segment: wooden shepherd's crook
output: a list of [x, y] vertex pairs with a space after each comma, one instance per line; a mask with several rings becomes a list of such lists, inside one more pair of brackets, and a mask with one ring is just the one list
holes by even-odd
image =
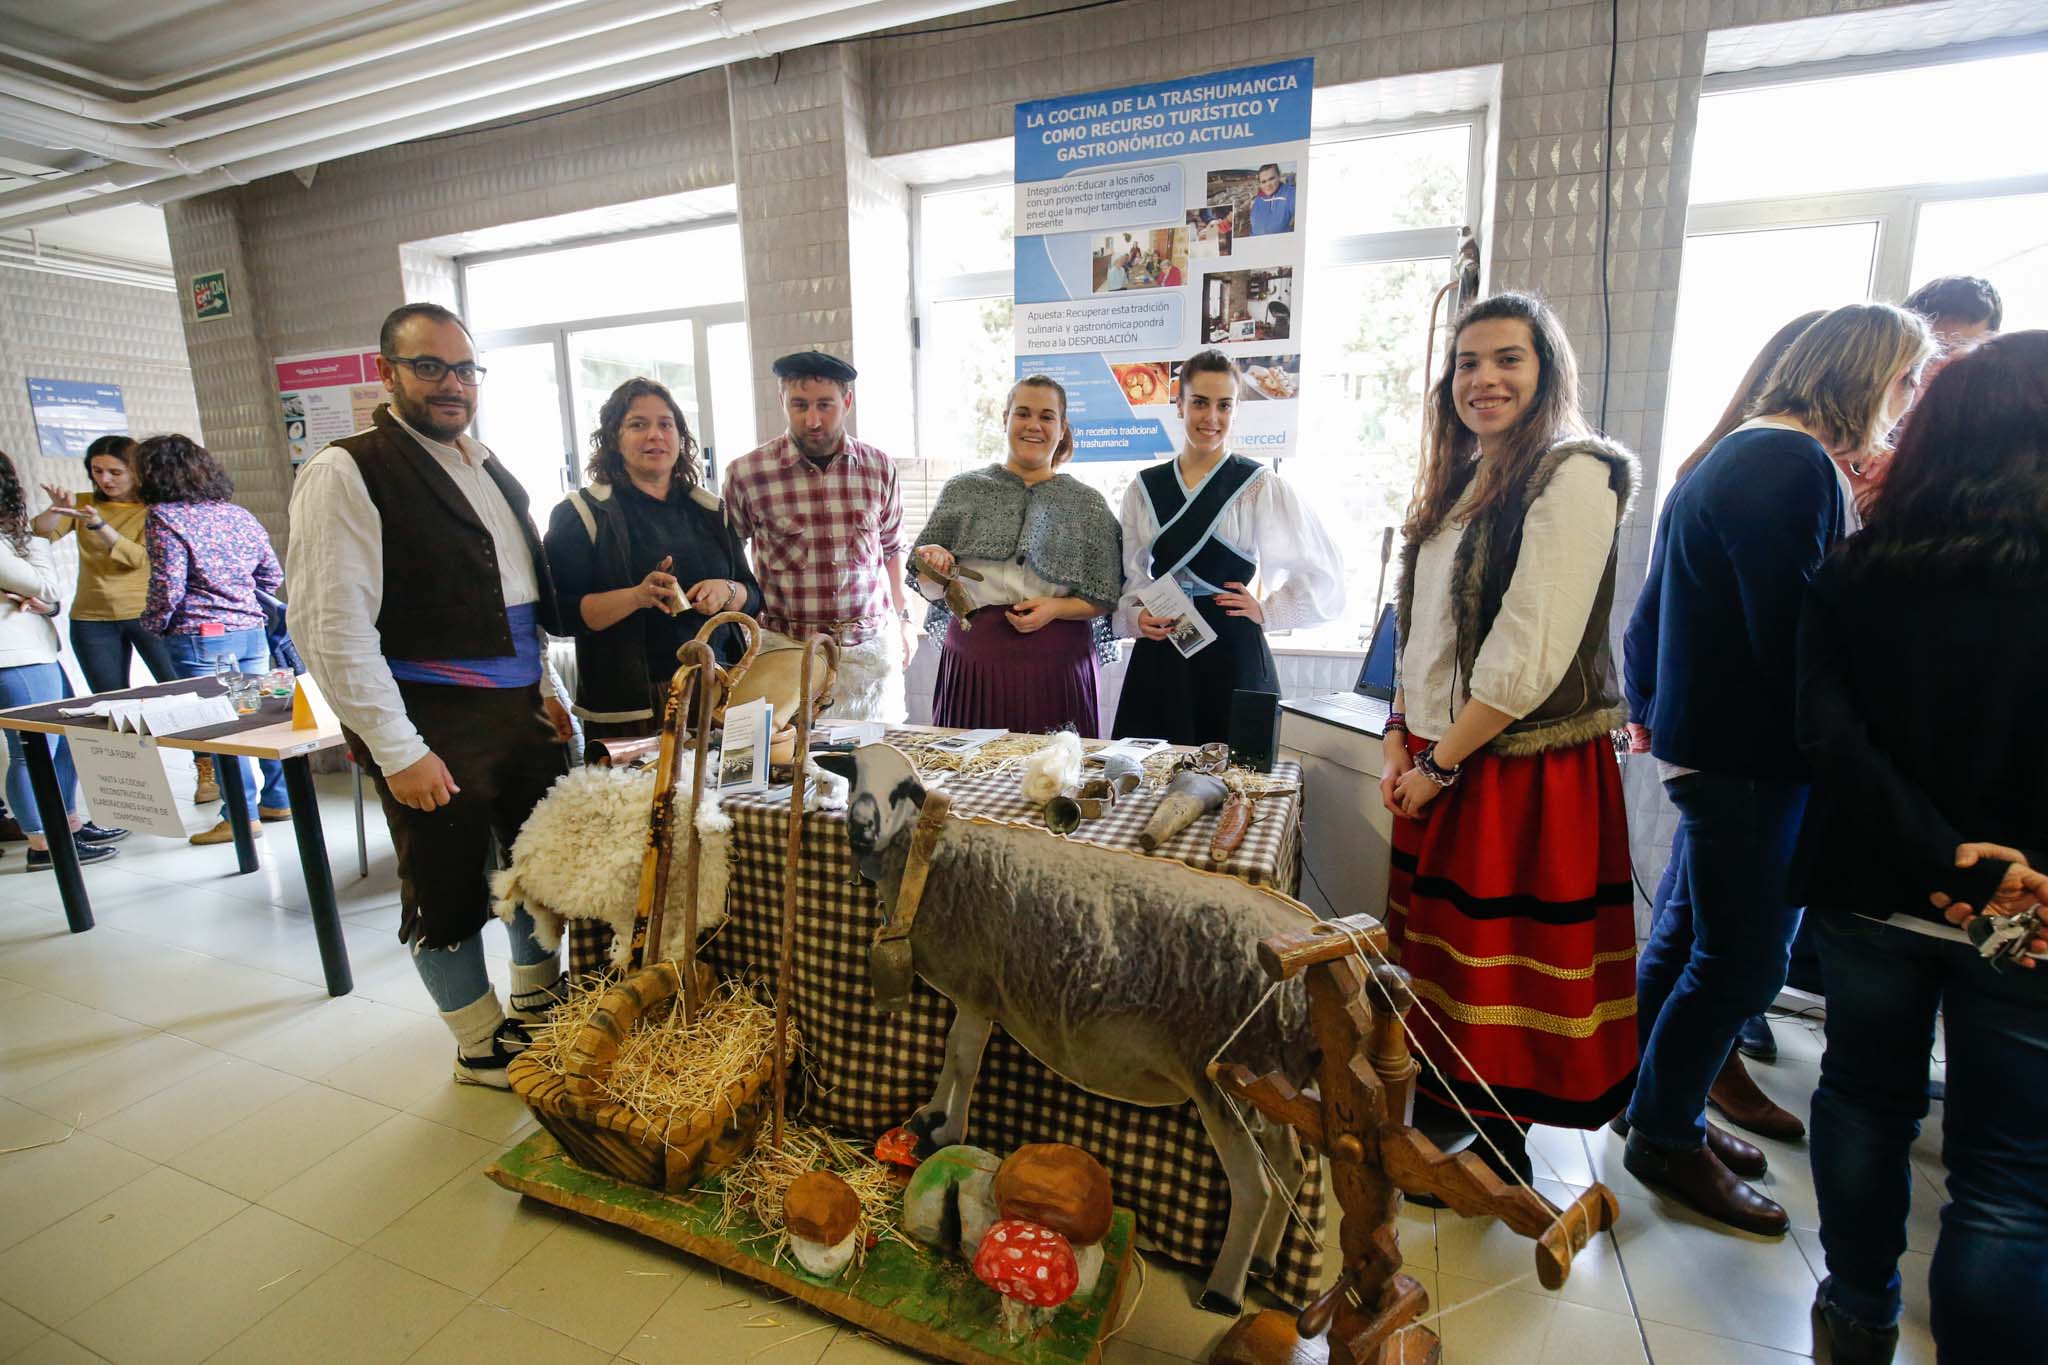
[[655, 778], [655, 787], [631, 959], [634, 966], [646, 965], [650, 953], [659, 956], [673, 855], [675, 812], [675, 775], [681, 731], [694, 706], [696, 720], [692, 786], [685, 816], [685, 878], [684, 937], [678, 971], [683, 993], [685, 1024], [694, 1021], [703, 1003], [695, 969], [701, 842], [696, 816], [703, 796], [711, 724], [725, 680], [707, 643], [692, 640], [678, 650], [680, 665], [669, 690]]
[[826, 674], [822, 689], [829, 688], [837, 676], [838, 644], [830, 635], [818, 634], [805, 643], [799, 678], [799, 710], [795, 735], [776, 989], [772, 1071], [774, 1094], [771, 1146], [778, 1151], [782, 1146], [787, 1092], [789, 999], [792, 987], [797, 895], [797, 867], [801, 851], [807, 788], [808, 750], [816, 699], [812, 683], [812, 660], [819, 652], [826, 656]]

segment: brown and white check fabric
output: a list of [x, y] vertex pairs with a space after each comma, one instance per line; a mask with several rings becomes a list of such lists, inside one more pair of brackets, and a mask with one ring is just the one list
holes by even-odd
[[848, 437], [840, 454], [822, 469], [808, 461], [786, 432], [737, 460], [726, 474], [722, 491], [729, 524], [750, 543], [750, 556], [764, 596], [762, 623], [788, 634], [806, 635], [809, 627], [864, 620], [888, 610], [887, 563], [906, 549], [901, 496], [894, 463], [883, 451]]
[[[798, 1100], [807, 1119], [871, 1137], [899, 1124], [930, 1099], [941, 1066], [952, 1005], [919, 979], [908, 1008], [891, 1016], [877, 1012], [868, 986], [868, 949], [881, 918], [874, 888], [859, 878], [847, 847], [843, 814], [815, 811], [807, 817], [797, 877], [797, 918], [791, 1011], [807, 1043]], [[1140, 1107], [1082, 1091], [1047, 1069], [998, 1028], [985, 1053], [973, 1102], [968, 1140], [999, 1152], [1030, 1142], [1064, 1141], [1089, 1150], [1109, 1169], [1118, 1202], [1134, 1209], [1140, 1230], [1163, 1255], [1205, 1272], [1223, 1243], [1229, 1209], [1228, 1183], [1192, 1105]], [[729, 798], [724, 806], [734, 825], [726, 922], [706, 946], [703, 956], [716, 972], [772, 984], [777, 960], [788, 818], [788, 790]], [[1213, 821], [1201, 820], [1160, 850], [1207, 870], [1219, 870], [1292, 894], [1298, 881], [1301, 820], [1298, 790], [1261, 799], [1248, 838], [1219, 869], [1206, 856]], [[1301, 1306], [1317, 1292], [1321, 1271], [1320, 1242], [1302, 1229], [1323, 1227], [1323, 1181], [1319, 1159], [1304, 1151], [1309, 1168], [1274, 1276], [1265, 1283], [1280, 1299]], [[1023, 797], [1015, 771], [949, 780], [957, 815], [1041, 824]], [[1135, 850], [1137, 836], [1162, 793], [1148, 788], [1070, 837]], [[610, 931], [591, 921], [572, 922], [571, 970], [602, 965]], [[1299, 765], [1282, 763], [1272, 777], [1299, 784]]]

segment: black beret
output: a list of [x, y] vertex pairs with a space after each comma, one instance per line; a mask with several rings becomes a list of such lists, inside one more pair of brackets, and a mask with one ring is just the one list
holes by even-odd
[[771, 367], [772, 374], [779, 380], [808, 379], [823, 379], [849, 385], [856, 379], [856, 371], [853, 366], [838, 357], [818, 351], [803, 351], [784, 356], [774, 361]]

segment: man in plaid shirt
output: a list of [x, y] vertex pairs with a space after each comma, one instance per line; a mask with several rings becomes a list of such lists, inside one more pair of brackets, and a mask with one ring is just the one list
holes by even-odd
[[764, 601], [760, 616], [766, 649], [824, 632], [842, 646], [835, 718], [902, 722], [906, 713], [903, 679], [916, 639], [905, 605], [904, 560], [907, 547], [896, 471], [889, 455], [844, 434], [853, 403], [854, 367], [833, 356], [813, 351], [781, 357], [774, 365], [789, 429], [732, 464], [723, 489], [728, 520], [738, 535], [747, 540]]

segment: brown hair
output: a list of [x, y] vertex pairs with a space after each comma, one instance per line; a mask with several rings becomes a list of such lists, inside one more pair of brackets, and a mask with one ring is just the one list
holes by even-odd
[[141, 502], [152, 505], [180, 502], [232, 502], [235, 490], [232, 478], [207, 449], [182, 434], [152, 436], [138, 444], [132, 458], [138, 472], [138, 492]]
[[135, 455], [138, 443], [131, 436], [119, 434], [108, 434], [95, 439], [88, 447], [84, 455], [83, 464], [88, 477], [92, 478], [92, 461], [102, 456], [116, 457], [126, 463], [132, 476], [137, 473]]
[[1226, 375], [1236, 384], [1240, 379], [1239, 368], [1234, 360], [1219, 349], [1209, 348], [1197, 352], [1181, 365], [1178, 377], [1181, 395], [1185, 395], [1188, 381], [1201, 374], [1210, 373]]
[[[1577, 363], [1559, 318], [1545, 303], [1532, 295], [1507, 291], [1473, 303], [1456, 321], [1441, 373], [1429, 392], [1425, 414], [1427, 433], [1426, 450], [1402, 530], [1403, 538], [1415, 544], [1427, 540], [1443, 523], [1469, 484], [1477, 483], [1470, 511], [1476, 515], [1500, 504], [1546, 451], [1562, 439], [1586, 434], [1587, 428], [1580, 412]], [[1503, 319], [1519, 320], [1527, 326], [1539, 368], [1537, 389], [1529, 408], [1504, 437], [1501, 451], [1484, 461], [1476, 460], [1477, 438], [1458, 415], [1453, 389], [1457, 368], [1457, 338], [1474, 323]]]
[[1068, 403], [1067, 393], [1063, 385], [1049, 376], [1041, 373], [1027, 376], [1014, 383], [1006, 398], [1004, 410], [1006, 425], [1009, 412], [1014, 408], [1018, 391], [1026, 387], [1051, 389], [1057, 396], [1062, 430], [1061, 439], [1053, 454], [1050, 467], [1056, 471], [1072, 457], [1074, 447], [1073, 434], [1067, 417]]
[[632, 404], [640, 397], [655, 397], [667, 404], [675, 417], [678, 435], [678, 457], [673, 468], [668, 495], [695, 487], [701, 480], [698, 446], [685, 417], [670, 390], [659, 382], [639, 376], [619, 385], [600, 409], [597, 428], [589, 437], [591, 452], [585, 467], [585, 474], [592, 482], [616, 486], [628, 482], [618, 438]]
[[1876, 453], [1888, 449], [1890, 434], [1883, 422], [1887, 389], [1902, 371], [1917, 371], [1937, 350], [1926, 322], [1915, 313], [1883, 303], [1859, 303], [1836, 308], [1813, 323], [1780, 358], [1750, 411], [1752, 415], [1781, 414], [1798, 419], [1817, 433], [1831, 452], [1847, 449]]
[[1773, 369], [1791, 345], [1825, 314], [1825, 310], [1815, 310], [1798, 316], [1777, 330], [1755, 357], [1711, 432], [1676, 469], [1671, 481], [1672, 488], [1704, 459], [1719, 442], [1747, 420]]

